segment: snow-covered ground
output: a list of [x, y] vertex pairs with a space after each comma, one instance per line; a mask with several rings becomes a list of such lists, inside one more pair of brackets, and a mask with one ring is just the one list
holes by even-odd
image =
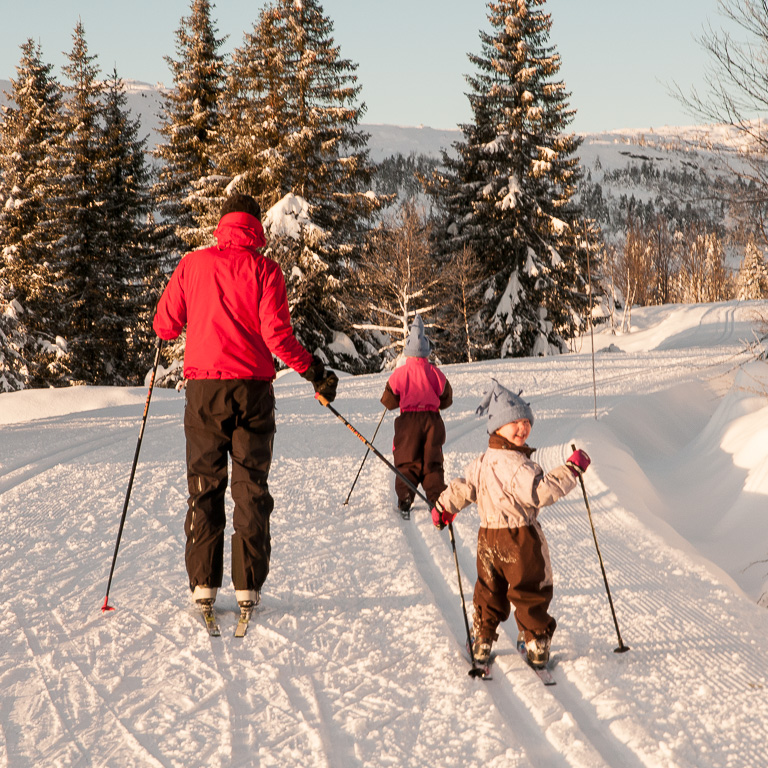
[[[473, 414], [491, 375], [530, 398], [537, 418], [530, 441], [545, 469], [564, 461], [574, 441], [594, 458], [585, 482], [623, 641], [632, 650], [615, 655], [617, 641], [583, 497], [578, 489], [541, 516], [552, 550], [555, 579], [554, 687], [545, 688], [514, 652], [514, 623], [504, 624], [492, 681], [469, 678], [458, 582], [447, 533], [435, 530], [423, 503], [407, 523], [394, 512], [391, 474], [384, 464], [369, 455], [349, 504], [343, 505], [366, 448], [328, 411], [317, 404], [307, 384], [292, 372], [277, 380], [278, 430], [271, 486], [275, 499], [272, 570], [250, 631], [242, 641], [232, 637], [236, 603], [228, 583], [219, 598], [223, 637], [209, 638], [191, 604], [182, 560], [185, 483], [182, 394], [163, 390], [154, 393], [110, 598], [114, 613], [100, 612], [146, 393], [143, 389], [85, 388], [0, 394], [0, 606], [0, 766], [31, 767], [355, 766], [653, 768], [754, 768], [768, 765], [768, 611], [757, 602], [768, 589], [768, 363], [750, 360], [754, 312], [768, 305], [727, 303], [634, 310], [632, 334], [595, 336], [595, 400], [589, 337], [577, 355], [445, 366], [457, 399], [447, 414], [447, 475], [455, 476], [485, 445], [484, 423]], [[380, 416], [385, 375], [342, 378], [335, 407], [370, 437]], [[478, 514], [470, 507], [454, 523], [463, 589], [470, 608]], [[392, 443], [391, 415], [375, 440], [384, 452]]]

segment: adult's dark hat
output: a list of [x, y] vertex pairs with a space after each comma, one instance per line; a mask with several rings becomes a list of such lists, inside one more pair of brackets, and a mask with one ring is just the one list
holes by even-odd
[[261, 212], [259, 204], [252, 196], [239, 193], [233, 193], [226, 198], [223, 203], [220, 214], [222, 217], [227, 214], [237, 212], [243, 212], [251, 215], [261, 221]]

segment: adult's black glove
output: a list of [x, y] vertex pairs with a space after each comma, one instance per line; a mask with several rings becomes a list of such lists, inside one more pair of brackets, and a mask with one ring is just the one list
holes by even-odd
[[314, 388], [315, 392], [325, 398], [329, 403], [335, 399], [338, 382], [338, 377], [331, 369], [327, 369], [319, 358], [313, 355], [312, 362], [310, 366], [301, 376], [312, 383]]

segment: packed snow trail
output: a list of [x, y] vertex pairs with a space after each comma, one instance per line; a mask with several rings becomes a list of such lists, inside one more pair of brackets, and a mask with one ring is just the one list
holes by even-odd
[[[631, 651], [614, 655], [617, 641], [580, 489], [541, 513], [555, 572], [554, 687], [545, 689], [516, 653], [514, 621], [503, 625], [491, 682], [470, 679], [456, 573], [447, 533], [436, 531], [422, 503], [405, 523], [395, 511], [392, 473], [370, 454], [349, 503], [342, 506], [366, 448], [315, 401], [307, 384], [291, 373], [277, 380], [278, 428], [270, 487], [275, 497], [272, 570], [245, 639], [232, 638], [238, 611], [228, 582], [217, 603], [223, 637], [209, 638], [190, 599], [183, 562], [186, 491], [181, 394], [155, 390], [110, 596], [114, 613], [100, 612], [146, 390], [98, 388], [0, 395], [0, 570], [4, 621], [0, 626], [0, 766], [179, 766], [421, 766], [513, 768], [753, 768], [767, 765], [764, 746], [768, 741], [768, 612], [756, 603], [767, 582], [750, 563], [765, 549], [764, 510], [768, 479], [760, 434], [767, 422], [765, 363], [753, 363], [734, 376], [750, 333], [741, 304], [633, 311], [633, 320], [647, 325], [630, 335], [599, 339], [625, 351], [598, 355], [598, 421], [595, 417], [589, 354], [445, 366], [457, 400], [447, 413], [446, 475], [453, 477], [486, 446], [485, 426], [473, 414], [491, 375], [530, 398], [536, 417], [531, 441], [544, 468], [562, 463], [573, 441], [594, 459], [585, 481], [622, 635]], [[364, 436], [372, 435], [380, 416], [385, 374], [342, 379], [335, 406]], [[470, 611], [478, 517], [472, 506], [454, 522], [463, 589]], [[392, 437], [392, 416], [385, 419], [375, 444], [387, 456]], [[715, 497], [708, 475], [728, 492]]]

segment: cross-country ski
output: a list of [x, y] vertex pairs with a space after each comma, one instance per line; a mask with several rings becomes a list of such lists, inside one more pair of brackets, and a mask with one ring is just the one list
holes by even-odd
[[249, 601], [249, 602], [239, 604], [240, 612], [238, 616], [237, 624], [233, 635], [238, 638], [245, 637], [250, 623], [253, 612], [255, 608], [255, 604]]
[[211, 637], [219, 637], [221, 634], [220, 628], [212, 602], [208, 601], [198, 601], [198, 607], [206, 630]]
[[525, 663], [539, 678], [544, 685], [551, 686], [557, 684], [552, 674], [549, 664], [541, 666], [542, 665], [534, 665], [529, 658], [527, 652], [524, 642], [518, 640], [516, 647], [518, 652]]

